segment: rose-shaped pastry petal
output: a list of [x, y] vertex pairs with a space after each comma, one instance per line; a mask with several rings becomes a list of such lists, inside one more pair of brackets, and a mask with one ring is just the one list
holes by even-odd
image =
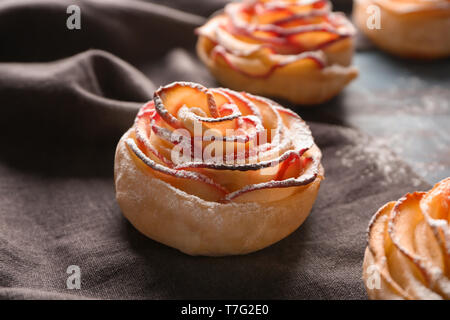
[[450, 0], [355, 0], [354, 3], [353, 15], [355, 23], [375, 44], [384, 50], [396, 55], [409, 58], [417, 58], [430, 59], [450, 56]]
[[124, 214], [137, 229], [151, 238], [191, 254], [213, 255], [242, 254], [263, 248], [285, 237], [297, 228], [307, 216], [315, 200], [323, 175], [320, 150], [314, 143], [310, 130], [299, 116], [268, 99], [222, 88], [208, 89], [198, 84], [177, 82], [156, 90], [153, 99], [140, 110], [133, 126], [122, 138], [117, 147], [115, 163], [115, 179], [117, 200]]
[[218, 80], [226, 86], [236, 90], [244, 90], [251, 93], [284, 98], [298, 104], [317, 104], [330, 99], [342, 90], [344, 86], [357, 76], [357, 70], [353, 67], [349, 67], [354, 50], [353, 45], [354, 28], [343, 14], [331, 12], [331, 3], [326, 0], [305, 0], [256, 1], [252, 0], [239, 3], [230, 3], [225, 7], [224, 12], [213, 17], [203, 26], [196, 30], [199, 36], [197, 47], [198, 55]]
[[363, 264], [365, 285], [370, 299], [450, 299], [450, 177], [436, 184], [430, 192], [417, 192], [407, 195], [396, 202], [389, 202], [377, 212], [370, 223], [368, 235], [368, 243]]

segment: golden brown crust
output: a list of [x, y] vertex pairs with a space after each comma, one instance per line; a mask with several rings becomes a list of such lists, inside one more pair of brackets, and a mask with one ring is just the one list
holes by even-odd
[[[413, 0], [409, 1], [383, 0], [354, 0], [353, 17], [356, 25], [363, 32], [378, 46], [382, 49], [397, 56], [408, 58], [425, 59], [431, 59], [442, 58], [450, 56], [450, 16], [450, 2], [445, 0], [437, 1], [427, 1]], [[366, 12], [370, 5], [375, 5], [380, 8], [380, 29], [375, 28], [371, 29], [366, 25], [369, 18], [373, 13]]]
[[122, 138], [117, 147], [115, 161], [115, 173], [116, 197], [123, 214], [140, 232], [157, 241], [180, 250], [185, 253], [192, 255], [218, 256], [244, 254], [264, 248], [284, 238], [297, 229], [304, 221], [308, 215], [316, 198], [323, 175], [323, 168], [315, 181], [287, 198], [278, 201], [267, 203], [225, 203], [209, 202], [188, 194], [159, 179], [152, 176], [150, 172], [145, 172], [137, 166], [138, 159], [133, 157], [126, 145], [125, 141], [130, 134], [129, 130]]
[[314, 142], [311, 132], [305, 122], [295, 113], [268, 99], [223, 88], [207, 88], [195, 83], [175, 82], [155, 91], [154, 98], [141, 108], [132, 127], [121, 139], [116, 150], [115, 169], [116, 197], [125, 217], [141, 232], [151, 238], [192, 255], [219, 255], [242, 254], [261, 249], [285, 237], [297, 228], [308, 215], [314, 202], [324, 173], [321, 164], [321, 152]]
[[[338, 64], [321, 69], [314, 66], [305, 68], [288, 65], [278, 68], [269, 77], [250, 77], [245, 75], [226, 64], [220, 63], [211, 57], [208, 51], [209, 41], [207, 38], [200, 36], [197, 45], [197, 51], [198, 55], [211, 72], [221, 84], [234, 90], [241, 90], [260, 95], [282, 98], [297, 104], [310, 105], [319, 104], [327, 101], [335, 96], [349, 83], [358, 76], [358, 70], [354, 67], [343, 66]], [[353, 39], [348, 39], [343, 43], [339, 43], [329, 49], [333, 51], [332, 55], [336, 61], [350, 61], [353, 54]]]
[[228, 4], [222, 13], [214, 16], [203, 26], [198, 29], [199, 38], [197, 44], [197, 52], [199, 57], [221, 84], [227, 87], [260, 95], [282, 98], [297, 104], [308, 105], [323, 103], [336, 95], [352, 80], [358, 75], [357, 69], [350, 66], [354, 50], [354, 27], [343, 14], [332, 12], [330, 2], [326, 0], [314, 0], [310, 2], [280, 1], [275, 3], [259, 0]]
[[417, 192], [407, 195], [396, 202], [390, 202], [380, 209], [373, 218], [369, 226], [368, 237], [368, 246], [365, 253], [363, 267], [363, 279], [370, 299], [450, 299], [450, 231], [449, 227], [450, 209], [450, 177], [435, 185], [433, 189], [428, 192]]

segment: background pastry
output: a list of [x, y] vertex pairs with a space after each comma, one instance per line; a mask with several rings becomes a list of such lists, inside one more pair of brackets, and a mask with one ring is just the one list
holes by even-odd
[[371, 299], [450, 299], [450, 230], [449, 226], [450, 218], [450, 178], [447, 178], [437, 184], [428, 192], [417, 192], [407, 195], [396, 202], [391, 202], [387, 204], [377, 212], [370, 223], [368, 235], [368, 246], [366, 250], [363, 267], [364, 271], [363, 276], [368, 294]]
[[215, 15], [203, 26], [198, 29], [197, 53], [213, 74], [222, 84], [233, 89], [240, 90], [262, 95], [284, 98], [298, 104], [315, 104], [324, 102], [339, 93], [357, 74], [356, 68], [350, 66], [354, 49], [354, 28], [344, 14], [331, 12], [331, 2], [324, 0], [302, 1], [266, 1], [260, 0], [228, 4], [222, 13]]
[[153, 239], [193, 255], [224, 255], [248, 253], [265, 247], [283, 238], [295, 230], [306, 218], [315, 200], [323, 175], [323, 170], [320, 163], [321, 153], [315, 144], [308, 127], [299, 116], [270, 100], [244, 93], [239, 93], [225, 89], [207, 89], [197, 84], [177, 82], [155, 91], [154, 99], [141, 109], [134, 125], [121, 139], [116, 150], [115, 169], [116, 197], [125, 217], [141, 232]]
[[[354, 3], [353, 15], [355, 23], [377, 46], [391, 53], [402, 57], [431, 59], [450, 56], [450, 1], [446, 0], [355, 0]], [[379, 19], [379, 29], [376, 25], [376, 21], [371, 19]], [[375, 12], [373, 8], [378, 8], [379, 12]]]

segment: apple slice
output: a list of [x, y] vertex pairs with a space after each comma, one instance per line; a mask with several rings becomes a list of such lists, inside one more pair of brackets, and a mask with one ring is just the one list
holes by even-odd
[[276, 66], [272, 64], [266, 64], [260, 59], [252, 57], [244, 56], [237, 56], [226, 51], [227, 50], [220, 45], [218, 45], [211, 51], [211, 57], [223, 65], [227, 65], [234, 70], [239, 72], [247, 76], [254, 77], [262, 77], [260, 78], [268, 77], [272, 73]]
[[223, 93], [230, 97], [230, 98], [235, 105], [236, 105], [243, 116], [252, 115], [253, 115], [262, 120], [262, 117], [260, 112], [258, 108], [253, 101], [245, 96], [244, 93], [240, 93], [226, 88], [219, 88], [217, 89], [211, 89], [214, 90], [218, 90]]
[[448, 265], [450, 265], [450, 191], [450, 177], [449, 177], [436, 184], [422, 199], [420, 203], [420, 207], [429, 225], [432, 229], [436, 238], [441, 246], [442, 252], [445, 252], [447, 256]]
[[283, 180], [273, 180], [261, 183], [248, 185], [243, 188], [228, 194], [224, 199], [228, 201], [241, 202], [249, 202], [258, 201], [264, 202], [280, 200], [289, 196], [298, 190], [298, 189], [311, 183], [319, 176], [319, 163], [318, 159], [313, 159], [301, 175], [297, 177], [293, 177]]
[[309, 175], [300, 180], [291, 178], [283, 181], [274, 181], [265, 183], [250, 185], [237, 191], [228, 194], [225, 198], [226, 201], [241, 202], [270, 202], [280, 200], [290, 196], [301, 188], [310, 184], [316, 179], [316, 175]]
[[208, 130], [212, 130], [216, 131], [220, 135], [225, 136], [226, 130], [234, 129], [236, 126], [236, 119], [242, 115], [238, 111], [230, 115], [224, 117], [216, 118], [208, 118], [200, 116], [192, 112], [192, 108], [188, 108], [187, 106], [182, 106], [179, 110], [177, 114], [177, 120], [182, 125], [180, 126], [189, 130], [193, 136], [203, 136]]
[[387, 232], [389, 220], [389, 217], [396, 203], [394, 202], [389, 202], [378, 211], [373, 217], [369, 225], [368, 234], [368, 249], [374, 259], [374, 263], [379, 269], [380, 275], [383, 281], [383, 285], [387, 285], [394, 292], [400, 296], [406, 298], [410, 297], [410, 296], [392, 277], [389, 270], [389, 264], [386, 263], [386, 257], [396, 254], [396, 250], [392, 243], [391, 239], [387, 236]]
[[167, 86], [162, 87], [155, 91], [154, 98], [155, 108], [157, 112], [167, 123], [176, 128], [180, 128], [183, 127], [181, 122], [176, 117], [179, 109], [184, 106], [197, 108], [202, 110], [206, 114], [210, 116], [218, 116], [218, 113], [212, 93], [209, 92], [208, 89], [198, 84], [187, 82], [175, 82]]
[[149, 125], [150, 119], [142, 115], [136, 118], [134, 133], [134, 138], [136, 139], [138, 147], [148, 156], [154, 161], [159, 164], [163, 164], [169, 166], [174, 166], [170, 159], [163, 155], [153, 144], [153, 143], [149, 137], [152, 135], [150, 128], [149, 130], [150, 124]]
[[[434, 291], [440, 292], [449, 299], [450, 297], [450, 281], [441, 270], [446, 270], [446, 265], [448, 262], [445, 251], [441, 251], [441, 245], [440, 240], [429, 225], [420, 208], [420, 202], [427, 193], [421, 192], [416, 192], [407, 195], [398, 201], [392, 211], [390, 218], [389, 235], [393, 243], [399, 251], [400, 255], [391, 257], [394, 264], [397, 261], [410, 260], [405, 269], [409, 269], [410, 272], [400, 272], [396, 273], [396, 278], [403, 288], [410, 288], [411, 292], [417, 297], [422, 297], [424, 288], [430, 288]], [[408, 274], [416, 274], [416, 280], [412, 282]], [[448, 207], [443, 210], [448, 210]]]
[[281, 129], [282, 124], [281, 119], [277, 112], [275, 108], [278, 104], [272, 100], [258, 96], [253, 95], [249, 93], [243, 92], [241, 94], [252, 102], [256, 107], [258, 109], [261, 116], [263, 126], [269, 130], [272, 129]]
[[295, 136], [291, 137], [291, 140], [294, 144], [294, 150], [308, 150], [314, 146], [314, 141], [311, 132], [309, 128], [306, 124], [297, 114], [290, 110], [276, 105], [276, 109], [280, 115], [284, 125], [288, 128], [289, 132], [292, 132]]
[[232, 69], [245, 75], [250, 77], [263, 78], [269, 77], [275, 70], [289, 65], [295, 63], [297, 68], [307, 68], [308, 71], [310, 68], [320, 69], [325, 66], [325, 62], [323, 59], [323, 54], [316, 52], [306, 52], [295, 55], [284, 55], [266, 54], [263, 58], [250, 56], [237, 56], [226, 51], [221, 45], [217, 45], [211, 52], [211, 58], [224, 65], [226, 65]]
[[138, 113], [136, 117], [136, 121], [144, 117], [147, 118], [152, 119], [156, 112], [153, 100], [151, 100], [142, 107], [141, 108]]
[[[276, 180], [286, 180], [286, 179], [298, 177], [303, 169], [303, 165], [307, 163], [296, 154], [292, 154], [289, 158], [284, 161], [280, 167], [278, 172], [277, 173]], [[312, 161], [308, 157], [308, 161]]]
[[230, 33], [221, 26], [216, 26], [215, 35], [215, 41], [221, 44], [227, 51], [239, 56], [251, 56], [260, 54], [264, 47], [264, 45], [262, 44], [251, 43], [247, 41], [242, 40]]
[[189, 194], [192, 194], [208, 201], [220, 201], [229, 192], [223, 187], [216, 183], [206, 176], [196, 172], [181, 170], [177, 170], [158, 164], [145, 155], [137, 146], [134, 139], [129, 138], [125, 141], [130, 150], [136, 164], [142, 169], [150, 173], [156, 177]]
[[428, 192], [427, 193], [422, 200], [420, 205], [423, 212], [433, 219], [447, 220], [447, 227], [450, 222], [449, 207], [450, 209], [450, 177], [441, 181], [434, 186], [433, 189]]
[[[214, 18], [218, 21], [216, 26], [209, 29], [216, 30], [216, 36], [212, 31], [208, 34], [214, 42], [224, 45], [228, 52], [242, 56], [247, 56], [261, 51], [261, 48], [268, 48], [279, 54], [286, 55], [298, 54], [310, 50], [318, 50], [335, 42], [354, 34], [355, 30], [346, 19], [342, 19], [338, 13], [332, 13], [329, 1], [315, 1], [311, 3], [299, 4], [301, 3], [257, 2], [245, 5], [239, 3], [226, 5], [225, 14]], [[218, 30], [226, 25], [225, 32]], [[229, 23], [225, 23], [228, 18]]]

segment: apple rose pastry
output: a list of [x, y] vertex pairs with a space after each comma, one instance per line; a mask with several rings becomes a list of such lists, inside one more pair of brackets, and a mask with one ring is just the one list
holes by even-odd
[[331, 12], [331, 3], [326, 0], [288, 0], [270, 1], [264, 0], [254, 1], [228, 4], [222, 13], [213, 17], [203, 26], [197, 29], [198, 36], [197, 51], [200, 58], [222, 84], [233, 89], [246, 91], [251, 93], [282, 98], [298, 104], [318, 104], [330, 99], [341, 91], [358, 73], [356, 68], [350, 66], [354, 48], [353, 37], [355, 30], [344, 14]]
[[308, 127], [298, 115], [267, 99], [226, 89], [208, 89], [198, 84], [177, 82], [156, 90], [152, 101], [144, 105], [137, 115], [134, 125], [123, 136], [117, 146], [115, 161], [116, 197], [125, 217], [142, 233], [155, 240], [192, 255], [208, 255], [212, 256], [242, 254], [261, 249], [282, 239], [299, 227], [310, 212], [323, 178], [323, 169], [320, 163], [321, 153], [315, 144]]
[[365, 283], [370, 299], [450, 299], [450, 230], [449, 226], [450, 218], [450, 177], [436, 184], [429, 192], [416, 192], [405, 196], [398, 201], [388, 203], [377, 212], [370, 223], [368, 234], [368, 242], [363, 265]]
[[430, 59], [450, 56], [450, 0], [355, 0], [354, 3], [353, 15], [355, 23], [375, 44], [384, 50], [396, 55], [409, 58]]

